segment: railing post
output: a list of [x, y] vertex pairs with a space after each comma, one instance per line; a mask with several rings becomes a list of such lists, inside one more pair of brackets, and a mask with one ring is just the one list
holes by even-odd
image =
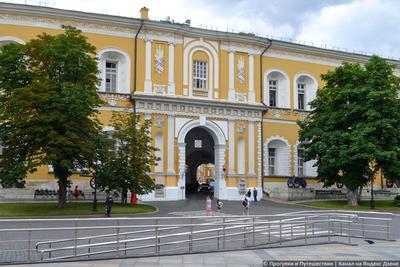
[[253, 227], [252, 228], [253, 242], [253, 246], [255, 246], [255, 217], [253, 217], [252, 220]]
[[119, 237], [120, 231], [120, 222], [121, 221], [117, 220], [117, 230], [116, 234], [117, 240], [116, 244], [117, 248], [116, 247], [117, 253], [118, 257], [120, 254], [120, 235]]
[[159, 253], [159, 245], [158, 230], [158, 226], [156, 226], [155, 229], [155, 252], [157, 256]]
[[90, 237], [88, 240], [88, 246], [89, 244], [88, 249], [88, 259], [90, 257], [91, 249], [91, 245], [90, 247], [91, 241]]
[[351, 223], [349, 219], [348, 224], [348, 239], [350, 245], [351, 243]]
[[225, 241], [226, 242], [225, 238], [226, 236], [225, 230], [226, 224], [225, 226], [226, 221], [224, 216], [223, 219], [223, 248], [225, 251], [226, 245]]
[[220, 230], [218, 230], [217, 233], [217, 249], [220, 250]]
[[192, 219], [191, 221], [190, 231], [189, 238], [189, 253], [192, 253], [193, 249], [193, 230]]
[[[50, 250], [52, 246], [52, 245], [51, 241], [49, 244], [49, 248]], [[49, 252], [49, 258], [51, 258], [51, 253], [52, 255], [51, 249]]]
[[271, 224], [269, 220], [269, 218], [267, 222], [268, 224], [268, 242], [272, 241], [271, 240]]
[[387, 223], [386, 227], [387, 231], [387, 240], [391, 239], [390, 238], [390, 221], [388, 220], [386, 221]]
[[245, 224], [247, 220], [245, 218], [243, 221], [243, 246], [246, 247], [246, 226]]
[[304, 219], [304, 228], [305, 240], [305, 244], [307, 244], [307, 216], [305, 216]]
[[291, 228], [291, 239], [293, 240], [294, 235], [293, 232], [293, 223], [290, 224]]
[[328, 243], [332, 242], [331, 241], [331, 217], [332, 216], [328, 215]]
[[74, 235], [75, 239], [74, 244], [74, 256], [77, 257], [77, 244], [78, 240], [77, 237], [78, 239], [77, 225], [77, 221], [75, 218], [74, 225]]
[[283, 218], [279, 217], [279, 240], [281, 246], [282, 244], [282, 219]]
[[127, 255], [127, 244], [128, 236], [129, 235], [125, 234], [125, 240], [124, 245], [125, 251], [125, 255]]
[[364, 218], [361, 218], [362, 226], [362, 237], [365, 238], [365, 225]]
[[[28, 230], [28, 252], [27, 250], [28, 254], [28, 262], [31, 262], [31, 230]], [[28, 225], [29, 229], [31, 227], [29, 223]], [[43, 258], [42, 259], [43, 261]]]

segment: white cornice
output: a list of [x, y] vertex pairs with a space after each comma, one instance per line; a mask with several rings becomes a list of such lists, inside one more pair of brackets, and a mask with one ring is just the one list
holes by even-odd
[[261, 105], [248, 105], [217, 101], [193, 99], [193, 98], [188, 99], [176, 97], [162, 97], [151, 95], [137, 94], [131, 97], [135, 98], [136, 106], [136, 111], [147, 114], [163, 114], [175, 116], [184, 116], [197, 117], [201, 115], [211, 118], [215, 118], [227, 120], [237, 120], [260, 121], [263, 108]]

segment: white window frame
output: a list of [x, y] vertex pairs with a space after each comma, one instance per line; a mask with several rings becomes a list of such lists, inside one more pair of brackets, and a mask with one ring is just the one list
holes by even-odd
[[297, 175], [300, 176], [305, 176], [305, 169], [304, 152], [304, 148], [302, 148], [299, 144], [297, 147]]
[[[269, 79], [268, 83], [269, 93], [269, 106], [273, 107], [277, 107], [278, 105], [277, 106], [278, 86], [278, 80], [276, 79]], [[271, 101], [272, 101], [271, 97], [271, 93], [274, 92], [274, 105], [271, 105]]]
[[[276, 163], [277, 154], [276, 156], [277, 149], [272, 147], [273, 148], [269, 147], [271, 148], [268, 148], [268, 174], [270, 175], [274, 175], [276, 174], [276, 170], [277, 162]], [[274, 151], [273, 152], [273, 153], [270, 152]]]
[[[208, 66], [207, 61], [195, 60], [193, 60], [192, 81], [193, 90], [204, 91], [208, 91]], [[196, 86], [199, 84], [201, 86]]]
[[[298, 107], [296, 107], [300, 110], [305, 110], [306, 103], [306, 83], [302, 82], [298, 82], [297, 85], [297, 95]], [[302, 96], [302, 101], [300, 101], [300, 96]]]
[[[118, 62], [116, 61], [106, 60], [104, 70], [105, 68], [105, 92], [112, 93], [113, 93], [117, 92], [118, 84]], [[115, 66], [115, 68], [111, 68], [106, 66], [109, 64], [114, 64]], [[110, 81], [106, 81], [109, 79], [110, 79]], [[110, 76], [109, 78], [107, 77]]]

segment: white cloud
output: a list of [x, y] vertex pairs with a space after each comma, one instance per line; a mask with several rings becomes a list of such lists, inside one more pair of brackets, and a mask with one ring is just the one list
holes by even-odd
[[400, 57], [400, 39], [398, 33], [398, 28], [400, 24], [399, 7], [399, 2], [395, 0], [388, 0], [384, 1], [380, 0], [355, 0], [350, 3], [333, 6], [324, 7], [317, 13], [309, 14], [304, 22], [301, 26], [297, 39], [320, 43], [333, 45], [350, 49], [359, 50], [371, 53], [375, 53], [386, 56], [391, 56]]

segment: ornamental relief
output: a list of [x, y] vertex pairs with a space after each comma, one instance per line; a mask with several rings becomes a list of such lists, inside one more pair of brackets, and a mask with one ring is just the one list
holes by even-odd
[[164, 49], [162, 45], [158, 45], [156, 48], [154, 58], [154, 66], [156, 73], [158, 73], [160, 76], [164, 71], [165, 66], [164, 53]]
[[243, 56], [239, 56], [237, 64], [237, 77], [241, 85], [242, 84], [245, 82], [245, 64]]
[[70, 20], [63, 20], [57, 19], [45, 18], [30, 16], [20, 16], [16, 15], [0, 14], [0, 20], [7, 21], [14, 21], [27, 22], [33, 25], [37, 25], [39, 23], [48, 24], [45, 26], [52, 27], [57, 26], [58, 29], [62, 25], [69, 25], [74, 26], [81, 29], [86, 28], [86, 29], [103, 30], [109, 32], [118, 32], [127, 34], [131, 34], [133, 32], [128, 28], [110, 26], [105, 24], [82, 23]]

